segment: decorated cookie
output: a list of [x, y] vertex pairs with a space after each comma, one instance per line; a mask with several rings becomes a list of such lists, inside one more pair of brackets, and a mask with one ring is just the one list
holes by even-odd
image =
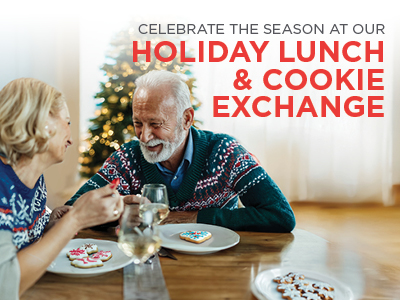
[[277, 283], [281, 283], [279, 282], [284, 278], [286, 277], [284, 276], [278, 276], [274, 278], [273, 277], [273, 281]]
[[333, 300], [334, 298], [334, 292], [325, 290], [323, 289], [318, 289], [317, 291], [316, 289], [316, 293], [320, 296], [321, 299], [326, 300]]
[[103, 262], [99, 259], [94, 259], [87, 257], [83, 258], [79, 258], [72, 261], [71, 260], [71, 265], [78, 268], [90, 268], [99, 267], [103, 266]]
[[108, 261], [112, 256], [112, 255], [111, 251], [106, 251], [100, 250], [102, 251], [99, 251], [91, 256], [92, 259], [99, 259], [104, 262], [104, 261]]
[[288, 277], [292, 277], [294, 281], [295, 280], [303, 280], [305, 279], [305, 275], [299, 273], [291, 272], [286, 275]]
[[212, 236], [212, 234], [210, 232], [206, 231], [188, 231], [180, 233], [179, 237], [184, 240], [195, 243], [199, 244], [211, 238]]
[[273, 281], [277, 282], [279, 284], [291, 284], [293, 282], [293, 278], [288, 276], [279, 276], [273, 279]]
[[319, 295], [311, 292], [307, 292], [303, 294], [302, 293], [302, 297], [306, 299], [307, 300], [321, 300], [321, 296], [320, 298]]
[[303, 293], [308, 293], [306, 292], [314, 293], [315, 291], [315, 289], [311, 286], [313, 285], [297, 285], [297, 289]]
[[98, 252], [98, 246], [96, 244], [87, 243], [83, 244], [80, 248], [81, 249], [85, 249], [87, 252], [87, 254], [90, 254]]
[[301, 297], [301, 295], [300, 291], [296, 290], [292, 290], [294, 291], [285, 291], [282, 295], [282, 297], [286, 299], [291, 300], [296, 297]]
[[278, 284], [277, 289], [280, 292], [290, 291], [297, 290], [296, 286], [292, 284]]
[[84, 249], [79, 248], [77, 249], [73, 249], [67, 252], [67, 255], [71, 261], [77, 259], [88, 257], [87, 251]]
[[318, 283], [314, 283], [313, 286], [316, 289], [323, 289], [328, 291], [332, 291], [335, 289], [332, 286], [326, 283], [322, 282], [316, 282]]
[[306, 280], [294, 279], [292, 283], [297, 286], [307, 286], [311, 285], [309, 281]]
[[291, 272], [283, 276], [278, 276], [272, 279], [273, 281], [277, 283], [276, 289], [281, 293], [283, 299], [292, 300], [342, 300], [340, 299], [335, 299], [334, 287], [326, 283], [322, 282], [309, 281], [304, 275], [300, 273]]

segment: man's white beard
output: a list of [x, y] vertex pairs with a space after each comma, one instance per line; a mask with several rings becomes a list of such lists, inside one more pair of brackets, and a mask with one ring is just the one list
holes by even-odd
[[[181, 126], [178, 121], [177, 129], [175, 131], [175, 139], [171, 142], [160, 139], [153, 139], [145, 143], [140, 141], [140, 147], [144, 157], [149, 163], [156, 163], [165, 161], [169, 159], [173, 155], [176, 150], [183, 142], [185, 138], [185, 132], [182, 125]], [[151, 151], [147, 149], [148, 146], [153, 147], [158, 145], [163, 144], [160, 154], [155, 151]]]

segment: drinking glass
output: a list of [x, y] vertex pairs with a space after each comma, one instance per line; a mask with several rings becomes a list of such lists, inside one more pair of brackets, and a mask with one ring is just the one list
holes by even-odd
[[162, 184], [145, 184], [142, 189], [142, 191], [139, 209], [140, 209], [140, 216], [142, 216], [145, 212], [150, 211], [152, 212], [155, 223], [159, 224], [168, 216], [169, 212], [169, 204], [167, 190], [166, 186]]
[[121, 220], [120, 230], [118, 234], [118, 246], [128, 257], [132, 257], [135, 265], [135, 278], [139, 287], [140, 285], [141, 264], [147, 260], [161, 248], [161, 240], [158, 231], [158, 227], [153, 225], [154, 223], [153, 214], [149, 211], [139, 216], [139, 209], [137, 205], [126, 205]]

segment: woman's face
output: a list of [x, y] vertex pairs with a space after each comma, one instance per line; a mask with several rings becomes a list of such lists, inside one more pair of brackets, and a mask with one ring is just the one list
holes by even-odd
[[52, 163], [59, 163], [63, 161], [66, 150], [68, 146], [72, 145], [72, 141], [70, 129], [70, 117], [69, 113], [68, 108], [65, 102], [62, 108], [57, 115], [54, 116], [50, 115], [47, 126], [50, 133], [55, 131], [55, 135], [50, 138], [49, 143], [49, 147], [47, 152], [49, 155]]

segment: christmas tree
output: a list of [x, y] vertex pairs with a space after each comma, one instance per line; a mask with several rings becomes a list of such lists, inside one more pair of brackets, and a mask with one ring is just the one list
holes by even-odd
[[[179, 54], [173, 61], [166, 63], [156, 59], [153, 49], [158, 42], [168, 40], [178, 46], [182, 38], [171, 36], [144, 35], [137, 33], [135, 23], [128, 30], [124, 30], [115, 35], [111, 43], [111, 49], [107, 54], [107, 60], [111, 63], [105, 63], [101, 68], [106, 74], [108, 81], [100, 83], [101, 89], [95, 96], [98, 108], [95, 113], [96, 117], [90, 120], [92, 124], [88, 130], [88, 136], [85, 141], [84, 148], [79, 158], [81, 166], [80, 173], [82, 177], [90, 177], [94, 175], [106, 159], [124, 143], [130, 141], [135, 135], [132, 120], [131, 102], [135, 89], [135, 80], [141, 76], [152, 70], [166, 70], [177, 73], [183, 74], [190, 91], [192, 106], [196, 110], [201, 104], [192, 93], [196, 80], [190, 70], [190, 65], [180, 62]], [[146, 41], [151, 41], [152, 49], [152, 57], [150, 62], [145, 62], [145, 55], [140, 55], [137, 62], [133, 62], [132, 55], [132, 47], [133, 41], [138, 41], [139, 47], [143, 49]], [[164, 47], [160, 52], [163, 57], [168, 57], [171, 51], [169, 47]], [[185, 53], [186, 57], [190, 57], [190, 53]]]

